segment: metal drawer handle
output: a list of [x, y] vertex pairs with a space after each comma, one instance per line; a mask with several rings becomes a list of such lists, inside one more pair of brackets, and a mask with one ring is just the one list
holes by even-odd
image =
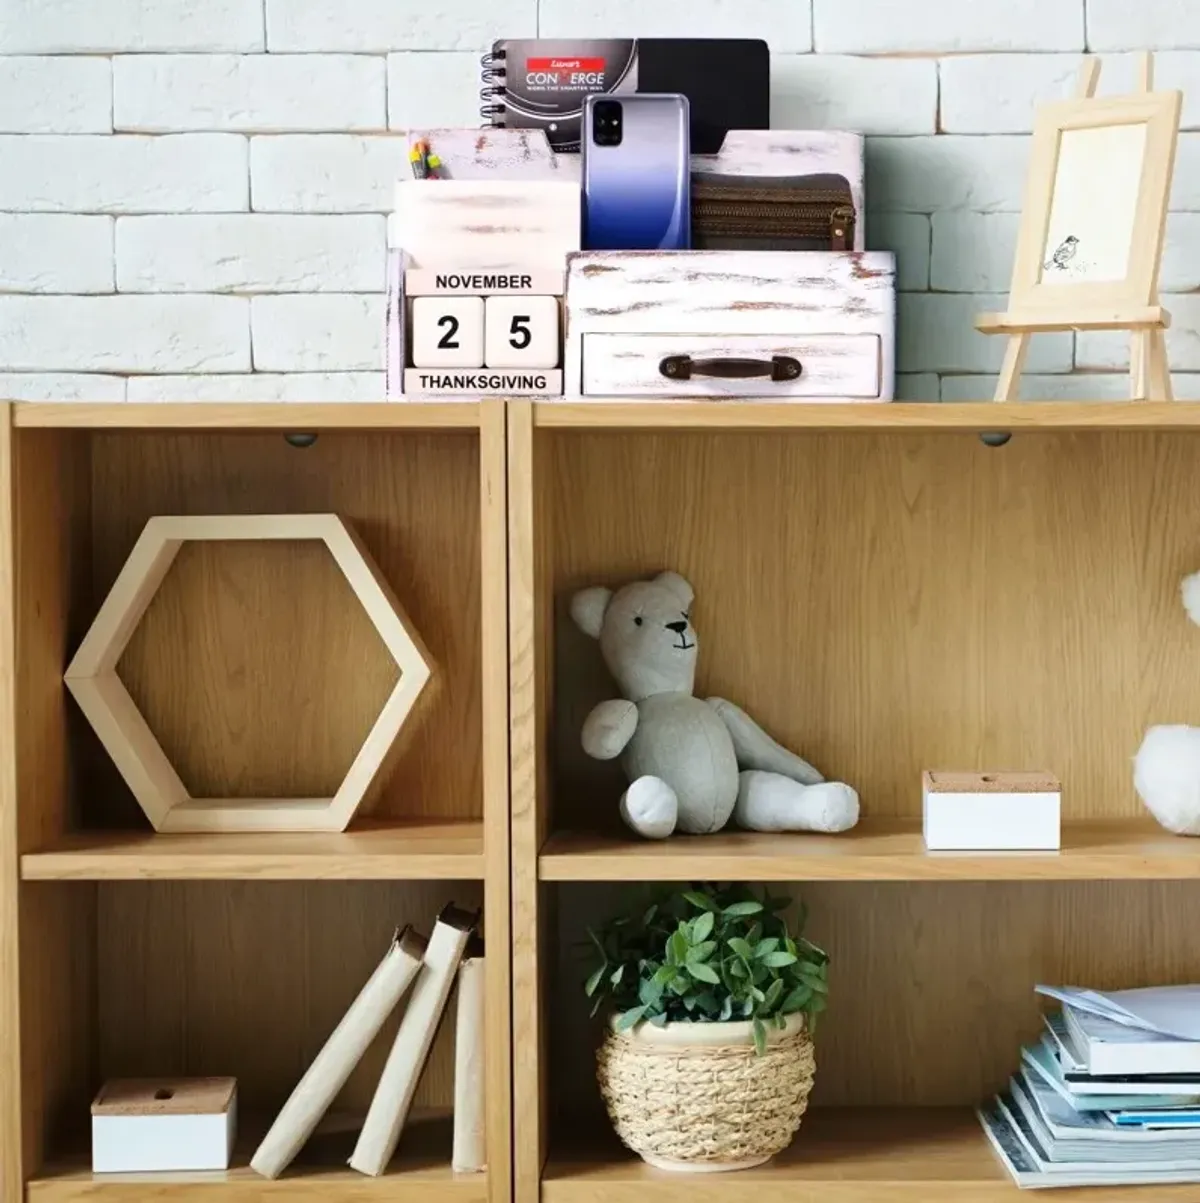
[[802, 363], [792, 356], [774, 356], [769, 359], [735, 358], [715, 358], [694, 360], [688, 355], [672, 355], [664, 358], [659, 365], [661, 375], [673, 380], [688, 380], [695, 376], [706, 376], [727, 379], [740, 379], [766, 377], [775, 382], [794, 381], [802, 375]]

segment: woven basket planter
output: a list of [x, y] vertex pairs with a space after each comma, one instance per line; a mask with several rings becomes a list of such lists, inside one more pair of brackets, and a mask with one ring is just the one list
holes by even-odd
[[768, 1048], [762, 1056], [755, 1054], [752, 1023], [675, 1023], [659, 1028], [643, 1023], [622, 1034], [610, 1029], [597, 1054], [597, 1076], [609, 1115], [619, 1138], [649, 1164], [668, 1170], [719, 1171], [747, 1168], [765, 1162], [788, 1146], [801, 1122], [813, 1083], [815, 1064], [812, 1043], [804, 1029], [803, 1016], [794, 1015], [783, 1030], [767, 1025]]

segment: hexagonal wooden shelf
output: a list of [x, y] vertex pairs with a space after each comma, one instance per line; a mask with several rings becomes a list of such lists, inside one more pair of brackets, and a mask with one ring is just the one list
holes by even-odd
[[[157, 832], [342, 831], [349, 825], [432, 674], [432, 663], [420, 637], [354, 531], [335, 514], [167, 516], [150, 518], [65, 674], [65, 682]], [[166, 576], [183, 543], [191, 541], [323, 541], [400, 670], [400, 677], [333, 798], [265, 800], [192, 798], [118, 676], [116, 667], [133, 633]]]

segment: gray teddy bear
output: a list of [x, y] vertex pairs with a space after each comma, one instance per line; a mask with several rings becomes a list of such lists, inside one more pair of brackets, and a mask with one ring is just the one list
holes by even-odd
[[745, 712], [726, 700], [693, 696], [699, 639], [691, 622], [692, 586], [675, 572], [663, 572], [652, 580], [632, 583], [615, 592], [603, 587], [586, 588], [573, 596], [569, 612], [581, 630], [596, 640], [624, 698], [600, 702], [584, 721], [582, 747], [595, 760], [620, 758], [630, 784], [620, 802], [624, 822], [644, 837], [662, 839], [677, 830], [699, 835], [721, 830], [732, 817], [740, 827], [765, 832], [794, 831], [843, 832], [858, 822], [860, 801], [849, 785], [827, 782], [811, 765], [771, 739]]

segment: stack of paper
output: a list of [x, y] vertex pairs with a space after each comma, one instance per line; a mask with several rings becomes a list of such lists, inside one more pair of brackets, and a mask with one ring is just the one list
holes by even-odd
[[984, 1130], [1015, 1181], [1023, 1187], [1200, 1183], [1200, 985], [1102, 993], [1088, 990], [1039, 986], [1037, 992], [1062, 1003], [1061, 1012], [1047, 1016], [1041, 1041], [1022, 1050], [1022, 1064], [1005, 1093], [979, 1112]]

